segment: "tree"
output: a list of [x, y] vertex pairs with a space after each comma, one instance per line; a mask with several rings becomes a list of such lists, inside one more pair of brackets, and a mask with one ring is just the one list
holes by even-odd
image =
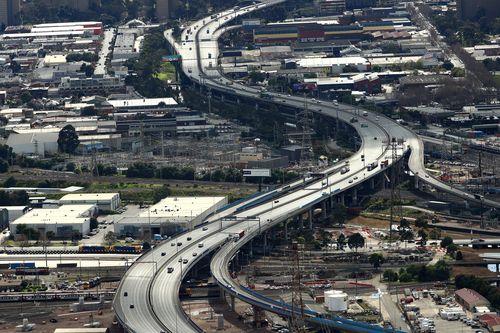
[[400, 233], [400, 240], [412, 240], [414, 237], [413, 232], [410, 230], [406, 230], [401, 232]]
[[427, 241], [427, 234], [424, 229], [419, 229], [418, 234], [418, 235], [421, 239], [421, 244], [422, 246], [426, 245]]
[[442, 65], [442, 67], [446, 70], [451, 70], [455, 67], [454, 66], [449, 60], [446, 60]]
[[447, 248], [449, 245], [453, 244], [453, 239], [451, 237], [447, 236], [445, 237], [441, 240], [440, 246], [443, 248]]
[[440, 239], [441, 237], [441, 229], [437, 228], [433, 228], [429, 233], [429, 238], [432, 239]]
[[357, 253], [358, 248], [363, 247], [365, 243], [365, 240], [363, 236], [359, 233], [353, 233], [348, 239], [347, 243], [350, 249], [352, 249], [354, 248]]
[[375, 269], [378, 269], [383, 263], [385, 259], [384, 258], [382, 254], [378, 253], [374, 253], [369, 256], [369, 262], [373, 265]]
[[59, 132], [59, 136], [57, 141], [60, 152], [72, 154], [78, 146], [80, 142], [77, 134], [75, 128], [71, 125], [67, 125]]
[[98, 228], [98, 222], [97, 218], [93, 217], [91, 218], [90, 219], [90, 229], [92, 230]]
[[447, 253], [448, 255], [449, 253], [452, 257], [454, 253], [458, 250], [458, 246], [455, 244], [452, 243], [450, 244], [446, 247]]
[[115, 241], [116, 243], [117, 238], [114, 232], [110, 231], [104, 236], [104, 240], [108, 245], [112, 245]]
[[70, 162], [66, 164], [66, 170], [72, 172], [74, 172], [76, 168], [76, 166], [74, 162]]
[[417, 228], [427, 228], [428, 224], [427, 220], [421, 216], [417, 217], [414, 223]]
[[153, 195], [153, 199], [154, 203], [156, 203], [165, 198], [171, 195], [171, 191], [169, 187], [167, 185], [163, 185], [163, 186], [154, 190]]
[[339, 250], [343, 250], [343, 249], [345, 245], [345, 241], [346, 239], [345, 235], [341, 233], [338, 237], [337, 240], [337, 247]]
[[3, 159], [0, 159], [0, 173], [4, 173], [8, 171], [9, 167], [9, 165], [7, 161]]
[[21, 102], [24, 104], [26, 104], [30, 102], [33, 98], [30, 92], [28, 91], [23, 91], [20, 96]]
[[455, 255], [455, 260], [463, 260], [463, 255], [461, 251], [457, 251]]
[[389, 282], [393, 282], [398, 281], [398, 273], [393, 271], [389, 269], [384, 271], [383, 276], [384, 280], [385, 280]]
[[17, 182], [17, 180], [12, 176], [11, 176], [5, 180], [3, 184], [4, 187], [12, 187], [16, 186]]
[[410, 228], [410, 223], [407, 219], [403, 218], [401, 218], [399, 228], [400, 231], [403, 231], [409, 228]]
[[344, 224], [347, 217], [347, 211], [346, 207], [342, 204], [336, 204], [333, 210], [332, 217], [332, 222], [335, 224], [343, 225]]

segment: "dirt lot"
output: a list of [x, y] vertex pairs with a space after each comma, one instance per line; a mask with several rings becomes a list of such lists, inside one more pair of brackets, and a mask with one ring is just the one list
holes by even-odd
[[389, 225], [389, 221], [372, 218], [368, 218], [360, 216], [356, 216], [358, 217], [352, 218], [353, 219], [347, 221], [346, 224], [352, 225], [356, 225], [367, 226], [374, 228], [387, 229]]

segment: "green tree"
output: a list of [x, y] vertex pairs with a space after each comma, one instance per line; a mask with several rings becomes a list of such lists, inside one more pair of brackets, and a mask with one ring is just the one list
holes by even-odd
[[342, 204], [336, 204], [333, 210], [332, 215], [332, 222], [335, 224], [343, 225], [344, 224], [347, 217], [347, 208]]
[[104, 241], [109, 245], [112, 245], [115, 241], [116, 243], [117, 238], [114, 232], [110, 231], [109, 232], [108, 231], [104, 237]]
[[455, 259], [458, 260], [463, 260], [463, 255], [461, 251], [457, 251], [455, 255]]
[[67, 125], [59, 132], [59, 136], [57, 141], [60, 152], [67, 153], [71, 154], [74, 153], [80, 142], [77, 134], [75, 128], [71, 125]]
[[15, 187], [17, 183], [17, 180], [12, 176], [9, 177], [4, 181], [3, 186], [6, 187]]
[[98, 222], [97, 218], [94, 217], [90, 218], [90, 220], [89, 225], [91, 230], [99, 228], [98, 227]]
[[447, 248], [449, 245], [453, 244], [453, 239], [451, 237], [447, 236], [445, 237], [441, 240], [440, 246], [443, 248]]
[[419, 229], [418, 234], [418, 235], [421, 239], [421, 245], [424, 246], [426, 245], [428, 237], [427, 234], [424, 229]]
[[156, 203], [165, 198], [171, 195], [171, 191], [169, 187], [165, 185], [162, 186], [162, 187], [155, 189], [153, 193], [153, 197], [154, 203]]
[[416, 228], [427, 228], [428, 224], [427, 220], [424, 217], [420, 216], [416, 218], [414, 223]]
[[344, 234], [342, 233], [338, 236], [337, 241], [337, 247], [339, 250], [343, 250], [343, 249], [345, 245], [346, 238]]
[[412, 240], [414, 237], [413, 232], [411, 230], [408, 230], [400, 232], [400, 240]]
[[353, 233], [348, 239], [347, 243], [350, 249], [352, 249], [354, 248], [357, 253], [358, 248], [360, 248], [364, 247], [365, 243], [365, 240], [363, 236], [359, 233]]
[[385, 270], [383, 274], [383, 279], [389, 282], [393, 282], [398, 281], [398, 273], [393, 271], [394, 270], [389, 269], [387, 270]]
[[8, 171], [9, 169], [9, 165], [7, 161], [3, 159], [0, 159], [0, 173], [4, 173]]
[[373, 266], [376, 270], [377, 269], [383, 264], [385, 259], [384, 258], [382, 254], [378, 253], [374, 253], [369, 256], [369, 261]]
[[457, 245], [452, 243], [453, 244], [449, 244], [446, 248], [447, 252], [448, 255], [449, 253], [452, 257], [458, 249], [458, 246]]
[[441, 229], [437, 228], [432, 228], [429, 233], [429, 237], [430, 239], [434, 239], [436, 240], [441, 238]]
[[26, 104], [32, 101], [33, 97], [29, 91], [23, 91], [20, 96], [21, 102], [24, 104]]

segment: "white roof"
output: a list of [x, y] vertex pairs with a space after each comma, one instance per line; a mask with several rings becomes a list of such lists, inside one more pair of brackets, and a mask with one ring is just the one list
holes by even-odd
[[133, 99], [129, 99], [107, 100], [112, 106], [116, 108], [123, 107], [141, 107], [139, 106], [147, 107], [156, 106], [162, 102], [167, 105], [177, 105], [177, 102], [173, 98], [170, 97], [166, 98], [155, 98]]
[[14, 224], [42, 224], [49, 223], [66, 224], [83, 223], [89, 217], [84, 215], [90, 210], [94, 209], [96, 205], [90, 204], [83, 205], [63, 205], [55, 209], [33, 209], [11, 223]]
[[24, 38], [45, 37], [49, 37], [75, 35], [82, 35], [85, 33], [82, 29], [81, 31], [70, 31], [48, 32], [25, 33], [3, 34], [2, 37], [5, 38]]
[[33, 28], [56, 27], [63, 27], [79, 25], [79, 26], [98, 25], [102, 25], [102, 23], [97, 21], [83, 21], [81, 22], [72, 22], [52, 23], [46, 23], [33, 25]]
[[46, 55], [44, 58], [44, 62], [46, 65], [61, 64], [66, 63], [66, 56], [64, 55]]
[[305, 58], [297, 60], [297, 64], [301, 67], [322, 67], [340, 65], [361, 65], [368, 64], [368, 59], [361, 57], [338, 57], [336, 58]]
[[193, 219], [215, 205], [225, 200], [225, 197], [169, 197], [162, 200], [148, 209], [140, 213], [139, 217], [150, 217], [152, 218], [159, 217], [184, 219], [188, 217]]
[[67, 201], [79, 201], [77, 200], [86, 201], [108, 201], [113, 199], [114, 197], [119, 195], [119, 193], [73, 193], [71, 194], [67, 194], [60, 198], [60, 202]]

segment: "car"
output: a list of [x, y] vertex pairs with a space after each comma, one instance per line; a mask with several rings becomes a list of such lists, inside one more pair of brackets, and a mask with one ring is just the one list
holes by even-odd
[[167, 271], [168, 273], [172, 273], [174, 269], [172, 268], [174, 267], [168, 267]]
[[182, 246], [182, 242], [177, 242], [177, 246]]
[[128, 292], [124, 292], [124, 297], [127, 297], [128, 296]]
[[187, 237], [187, 241], [191, 241], [192, 239], [192, 237]]
[[203, 226], [202, 231], [207, 231], [208, 229], [208, 227], [204, 227]]
[[377, 140], [377, 137], [374, 137], [374, 140]]
[[197, 253], [195, 251], [192, 255], [194, 256], [192, 257], [196, 257], [197, 255]]
[[321, 104], [321, 101], [319, 100], [316, 101], [317, 104]]
[[353, 183], [353, 180], [351, 179], [350, 178], [349, 183]]
[[274, 203], [279, 203], [279, 200], [275, 200]]
[[130, 309], [133, 309], [134, 307], [134, 305], [132, 303], [130, 306]]
[[177, 243], [173, 242], [172, 241], [171, 246], [175, 246], [176, 244]]
[[183, 259], [181, 258], [179, 258], [178, 261], [180, 263], [182, 263]]
[[[90, 236], [86, 235], [82, 236], [83, 239], [90, 239]], [[4, 231], [4, 233], [5, 233], [5, 232]]]
[[165, 256], [166, 254], [167, 253], [163, 252], [162, 251], [161, 256]]
[[182, 263], [185, 264], [189, 263], [188, 262], [188, 259], [183, 259]]
[[52, 318], [48, 321], [52, 323], [56, 323], [59, 321], [55, 318]]
[[356, 176], [352, 179], [357, 180], [359, 178]]

